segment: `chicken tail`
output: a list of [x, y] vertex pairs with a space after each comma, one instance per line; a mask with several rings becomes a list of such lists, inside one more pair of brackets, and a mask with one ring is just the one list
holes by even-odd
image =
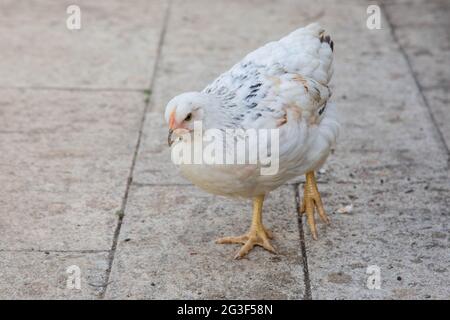
[[324, 30], [319, 34], [319, 38], [322, 44], [323, 42], [328, 43], [332, 51], [334, 51], [334, 43], [330, 36], [325, 34], [325, 30]]

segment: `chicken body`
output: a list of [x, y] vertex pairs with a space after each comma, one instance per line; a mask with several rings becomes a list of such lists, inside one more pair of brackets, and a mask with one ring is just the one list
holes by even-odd
[[[307, 213], [308, 222], [311, 226], [313, 237], [317, 238], [314, 220], [314, 207], [324, 222], [328, 222], [314, 178], [314, 173], [325, 161], [337, 137], [339, 126], [336, 117], [335, 105], [330, 101], [331, 94], [328, 85], [332, 75], [333, 43], [318, 24], [312, 24], [295, 31], [278, 41], [271, 42], [247, 55], [243, 60], [221, 75], [201, 92], [184, 93], [172, 99], [167, 106], [165, 116], [171, 130], [181, 137], [173, 146], [193, 147], [194, 142], [185, 135], [193, 136], [194, 123], [200, 121], [203, 130], [216, 129], [224, 133], [225, 138], [229, 136], [228, 129], [250, 130], [271, 129], [278, 130], [277, 171], [267, 175], [261, 174], [261, 162], [245, 164], [180, 164], [181, 173], [196, 185], [209, 192], [225, 196], [254, 198], [254, 211], [252, 229], [245, 236], [222, 238], [219, 243], [244, 243], [237, 257], [243, 257], [255, 244], [275, 252], [269, 241], [271, 234], [262, 225], [262, 205], [265, 195], [291, 179], [300, 175], [307, 174], [304, 198], [301, 210]], [[246, 142], [246, 152], [258, 146], [250, 143], [245, 133], [240, 135], [233, 132], [233, 139], [225, 141], [235, 141], [240, 139]], [[224, 148], [225, 158], [227, 153], [236, 151], [232, 148]], [[228, 142], [221, 141], [226, 147]]]

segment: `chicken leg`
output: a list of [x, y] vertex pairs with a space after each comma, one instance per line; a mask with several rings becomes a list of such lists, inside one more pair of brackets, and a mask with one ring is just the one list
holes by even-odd
[[304, 194], [300, 209], [300, 213], [302, 214], [306, 213], [307, 220], [313, 239], [316, 240], [318, 239], [317, 234], [317, 230], [314, 215], [314, 211], [317, 210], [319, 216], [324, 223], [329, 224], [330, 221], [324, 210], [323, 205], [320, 194], [318, 190], [316, 181], [314, 171], [306, 172], [306, 181], [304, 187]]
[[239, 251], [235, 256], [235, 259], [239, 259], [245, 256], [256, 245], [260, 246], [273, 253], [276, 253], [276, 251], [269, 241], [272, 237], [272, 233], [263, 226], [262, 221], [262, 208], [265, 196], [261, 195], [254, 198], [253, 201], [253, 213], [252, 222], [249, 232], [241, 236], [233, 237], [226, 237], [218, 239], [215, 243], [222, 244], [233, 244], [238, 243], [243, 245]]

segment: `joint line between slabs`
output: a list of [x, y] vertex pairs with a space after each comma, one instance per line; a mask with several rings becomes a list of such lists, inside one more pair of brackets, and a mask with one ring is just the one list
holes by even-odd
[[302, 216], [300, 213], [300, 206], [301, 202], [300, 197], [300, 183], [298, 183], [293, 186], [295, 194], [296, 209], [298, 226], [300, 247], [304, 278], [304, 285], [305, 289], [304, 293], [303, 300], [312, 300], [311, 283], [309, 273], [305, 236], [303, 227]]

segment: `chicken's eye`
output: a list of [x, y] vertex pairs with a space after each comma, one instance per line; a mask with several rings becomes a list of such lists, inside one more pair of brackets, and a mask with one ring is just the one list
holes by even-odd
[[184, 121], [190, 121], [192, 117], [192, 113], [189, 113], [186, 117]]

